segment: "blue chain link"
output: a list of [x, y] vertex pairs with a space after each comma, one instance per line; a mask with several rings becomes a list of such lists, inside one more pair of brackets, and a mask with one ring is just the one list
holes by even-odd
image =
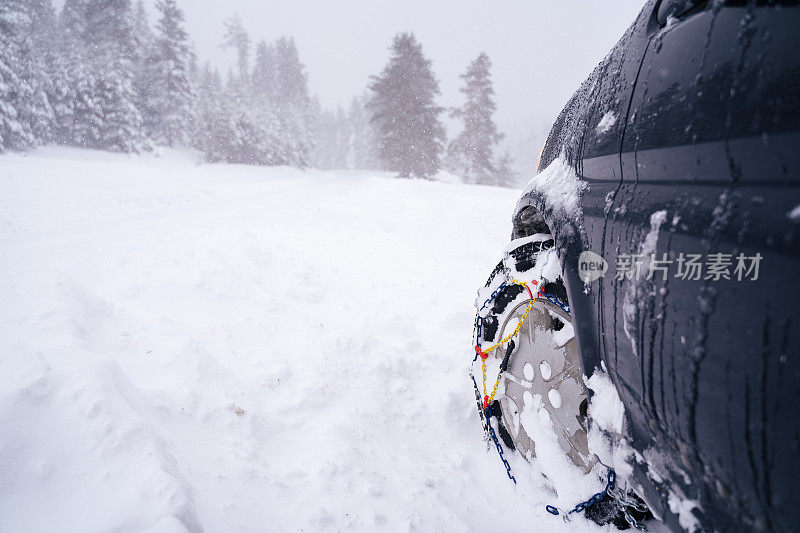
[[507, 285], [507, 281], [503, 281], [498, 287], [485, 301], [482, 306], [478, 311], [479, 314], [486, 306], [494, 300], [497, 296]]
[[504, 452], [495, 432], [490, 420], [491, 416], [489, 409], [483, 410], [480, 393], [474, 375], [470, 374], [474, 387], [479, 410], [484, 424], [484, 429], [488, 434], [493, 442], [498, 453], [505, 467], [507, 475], [511, 481], [513, 481], [516, 485], [516, 480], [512, 473], [510, 464], [504, 456]]
[[555, 296], [551, 294], [540, 291], [540, 295], [544, 296], [547, 300], [556, 305], [560, 307], [565, 313], [570, 314], [570, 307], [566, 304], [562, 302]]
[[[480, 316], [476, 314], [476, 317], [473, 334], [475, 345], [480, 345], [478, 339], [481, 338], [482, 332], [482, 320]], [[473, 364], [477, 359], [478, 353], [477, 350], [473, 360]]]
[[[587, 500], [579, 503], [571, 510], [566, 513], [567, 515], [581, 512], [602, 500], [608, 495], [609, 490], [613, 490], [615, 488], [616, 474], [614, 470], [610, 467], [608, 474], [606, 485], [604, 490], [595, 494]], [[547, 512], [557, 517], [560, 513], [558, 508], [548, 504], [546, 507]]]

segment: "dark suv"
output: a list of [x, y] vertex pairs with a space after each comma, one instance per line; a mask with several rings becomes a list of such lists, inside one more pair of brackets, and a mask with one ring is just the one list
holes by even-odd
[[[557, 302], [569, 313], [539, 328], [534, 321], [529, 339], [495, 350], [509, 376], [508, 386], [481, 411], [509, 448], [530, 449], [512, 421], [523, 405], [514, 391], [526, 360], [537, 370], [543, 352], [533, 339], [537, 332], [573, 327], [582, 391], [574, 398], [557, 399], [571, 410], [560, 416], [575, 426], [563, 434], [573, 457], [593, 455], [586, 447], [586, 434], [592, 427], [592, 391], [582, 385], [597, 371], [607, 372], [625, 408], [624, 438], [635, 451], [628, 487], [646, 502], [653, 514], [674, 528], [716, 531], [798, 531], [800, 522], [800, 378], [800, 228], [800, 9], [796, 2], [650, 0], [615, 47], [574, 94], [556, 120], [540, 156], [539, 171], [519, 201], [513, 219], [512, 266], [499, 264], [492, 278], [505, 278], [505, 286], [489, 280], [486, 290], [495, 292], [476, 319], [478, 352], [509, 333], [503, 326], [512, 310], [525, 308], [528, 293], [507, 281], [535, 266], [537, 255], [551, 246], [563, 269], [559, 279], [539, 279], [540, 303]], [[568, 348], [557, 361], [570, 374]]]

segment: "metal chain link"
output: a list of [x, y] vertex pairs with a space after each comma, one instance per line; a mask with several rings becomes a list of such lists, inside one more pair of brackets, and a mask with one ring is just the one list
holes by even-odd
[[[610, 466], [604, 490], [594, 494], [588, 499], [577, 504], [574, 508], [567, 512], [562, 511], [551, 505], [547, 505], [546, 509], [549, 514], [556, 516], [560, 515], [568, 522], [570, 514], [578, 514], [608, 497], [612, 499], [615, 505], [623, 514], [626, 521], [631, 527], [642, 531], [646, 530], [645, 526], [635, 519], [631, 514], [629, 509], [634, 509], [643, 513], [649, 510], [647, 506], [628, 496], [626, 490], [616, 489], [616, 472]], [[471, 364], [469, 373], [473, 383], [479, 414], [481, 418], [487, 443], [493, 442], [510, 480], [516, 484], [516, 480], [512, 472], [510, 462], [505, 458], [502, 446], [491, 423], [492, 416], [489, 406], [485, 406]], [[482, 336], [482, 318], [479, 314], [507, 287], [509, 282], [522, 285], [518, 280], [506, 280], [499, 285], [483, 303], [477, 312], [473, 330], [473, 337], [477, 349], [472, 362], [476, 361], [481, 353], [479, 347]], [[570, 306], [563, 302], [556, 296], [540, 288], [535, 298], [531, 300], [525, 314], [531, 309], [534, 301], [541, 296], [560, 308], [570, 316]], [[504, 340], [510, 339], [518, 330], [525, 317], [523, 317], [515, 331]], [[484, 386], [486, 378], [484, 365], [482, 370]], [[503, 340], [484, 353], [502, 345]], [[500, 380], [501, 370], [494, 388], [496, 390]]]
[[[597, 503], [602, 500], [614, 489], [616, 482], [616, 474], [613, 468], [609, 468], [608, 477], [604, 490], [593, 495], [588, 499], [579, 503], [571, 510], [563, 514], [565, 517], [571, 514], [583, 512], [587, 508]], [[556, 507], [548, 504], [546, 507], [547, 512], [555, 516], [564, 513]]]
[[[645, 530], [644, 526], [630, 514], [629, 507], [641, 512], [646, 512], [647, 508], [632, 498], [628, 498], [625, 491], [616, 489], [616, 472], [610, 467], [607, 480], [604, 490], [594, 494], [588, 499], [578, 503], [571, 511], [564, 512], [551, 505], [546, 506], [547, 512], [555, 516], [561, 515], [565, 521], [569, 521], [569, 515], [578, 514], [608, 497], [613, 499], [618, 509], [622, 511], [626, 521], [637, 530]], [[493, 443], [504, 466], [509, 479], [516, 484], [509, 461], [505, 458], [503, 448], [491, 423], [491, 413], [488, 406], [484, 407], [479, 387], [471, 366], [470, 375], [472, 380], [476, 398], [476, 403], [482, 422], [487, 442]], [[482, 318], [479, 313], [496, 299], [499, 294], [508, 286], [509, 281], [520, 284], [517, 280], [509, 280], [501, 283], [483, 303], [477, 312], [473, 330], [474, 340], [477, 347], [480, 343], [482, 332]], [[569, 305], [563, 302], [555, 295], [540, 289], [535, 297], [543, 297], [560, 308], [569, 315], [571, 311]], [[476, 350], [473, 362], [474, 364], [481, 352]], [[485, 384], [485, 367], [483, 367], [483, 379]], [[532, 300], [528, 307], [527, 312], [532, 306]], [[500, 380], [500, 375], [498, 375], [498, 385]], [[507, 337], [513, 337], [514, 333]]]
[[619, 489], [609, 491], [609, 496], [614, 499], [618, 509], [622, 511], [625, 519], [628, 524], [634, 528], [642, 531], [646, 530], [645, 526], [639, 522], [631, 515], [630, 510], [631, 508], [642, 513], [646, 513], [649, 509], [645, 504], [641, 503], [634, 498], [628, 497], [627, 491]]
[[562, 302], [555, 296], [549, 293], [542, 292], [540, 291], [541, 296], [544, 296], [547, 300], [556, 305], [560, 307], [565, 313], [570, 314], [570, 309], [569, 305]]
[[482, 306], [478, 311], [478, 313], [484, 309], [488, 304], [492, 302], [507, 285], [507, 281], [503, 281], [498, 287], [484, 302]]
[[490, 413], [482, 408], [482, 401], [479, 389], [473, 374], [470, 373], [473, 383], [476, 396], [476, 400], [486, 436], [487, 440], [491, 440], [494, 444], [502, 462], [503, 462], [508, 478], [516, 484], [516, 480], [512, 472], [510, 464], [504, 456], [504, 452], [490, 421], [491, 416]]

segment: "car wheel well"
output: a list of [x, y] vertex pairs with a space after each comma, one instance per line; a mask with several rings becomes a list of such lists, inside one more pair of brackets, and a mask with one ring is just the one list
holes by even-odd
[[[513, 226], [512, 239], [517, 239], [531, 236], [537, 234], [552, 234], [551, 230], [541, 213], [534, 206], [527, 206], [519, 211], [515, 216]], [[568, 294], [562, 278], [560, 278], [554, 282], [548, 282], [542, 287], [544, 291], [558, 298], [563, 302], [568, 303]]]
[[538, 210], [532, 206], [528, 206], [520, 210], [514, 218], [513, 226], [512, 239], [516, 239], [530, 236], [539, 233], [551, 234], [552, 233], [544, 218]]

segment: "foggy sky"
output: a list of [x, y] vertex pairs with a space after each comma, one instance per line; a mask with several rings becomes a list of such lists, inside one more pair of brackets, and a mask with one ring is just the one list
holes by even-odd
[[[224, 19], [238, 11], [254, 43], [263, 38], [271, 40], [283, 35], [293, 35], [309, 78], [310, 91], [326, 107], [347, 106], [352, 97], [364, 91], [370, 76], [379, 73], [387, 61], [389, 45], [397, 31], [414, 31], [435, 71], [442, 93], [439, 104], [453, 107], [461, 103], [459, 75], [479, 52], [486, 51], [493, 63], [493, 75], [498, 104], [497, 121], [519, 160], [520, 150], [537, 152], [552, 121], [579, 84], [610, 49], [639, 12], [645, 0], [536, 0], [505, 2], [482, 0], [295, 0], [278, 2], [262, 0], [178, 0], [187, 17], [187, 26], [201, 61], [209, 60], [224, 71], [234, 66], [234, 50], [220, 50]], [[154, 0], [145, 0], [151, 11], [151, 24], [155, 22]], [[56, 0], [59, 9], [64, 0]]]

